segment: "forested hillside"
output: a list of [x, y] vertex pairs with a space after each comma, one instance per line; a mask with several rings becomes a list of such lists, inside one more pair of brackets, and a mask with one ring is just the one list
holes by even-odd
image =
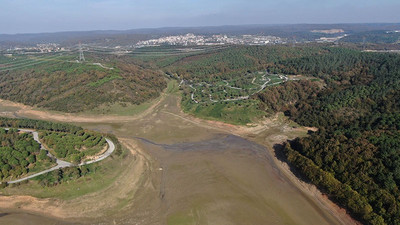
[[264, 102], [265, 107], [277, 111], [283, 111], [300, 125], [317, 127], [318, 131], [305, 138], [299, 138], [286, 144], [285, 152], [289, 160], [314, 183], [341, 205], [349, 209], [352, 214], [367, 224], [400, 224], [400, 218], [400, 130], [400, 56], [392, 54], [381, 54], [365, 53], [339, 48], [329, 48], [325, 54], [317, 56], [310, 56], [280, 61], [273, 69], [285, 73], [295, 73], [313, 76], [323, 79], [327, 85], [323, 90], [313, 89], [313, 85], [309, 84], [305, 87], [293, 88], [294, 84], [288, 84], [278, 87], [274, 87], [259, 95], [259, 99]]
[[315, 96], [324, 88], [318, 80], [298, 80], [300, 81], [287, 82], [281, 85], [268, 88], [264, 91], [255, 96], [264, 104], [260, 104], [260, 108], [268, 112], [278, 112], [285, 111], [289, 110], [293, 108], [297, 102], [303, 101], [313, 96]]
[[[90, 63], [79, 63], [72, 61], [72, 58], [65, 56], [51, 57], [34, 57], [32, 58], [20, 57], [14, 60], [6, 58], [0, 62], [0, 98], [18, 102], [32, 106], [36, 106], [59, 111], [70, 112], [78, 112], [92, 109], [103, 104], [111, 104], [117, 102], [139, 104], [151, 99], [156, 98], [166, 86], [164, 75], [154, 70], [145, 69], [137, 65], [110, 57], [112, 59], [103, 59], [114, 69], [109, 69]], [[92, 56], [93, 59], [104, 58], [109, 56]], [[32, 60], [31, 64], [26, 64], [27, 60]]]
[[[272, 76], [278, 77], [273, 69], [278, 62], [286, 59], [297, 58], [304, 56], [317, 56], [327, 51], [327, 50], [318, 46], [309, 46], [305, 45], [300, 47], [277, 46], [232, 46], [227, 48], [195, 55], [191, 55], [186, 57], [176, 58], [174, 62], [162, 68], [161, 69], [171, 76], [181, 80], [185, 80], [187, 85], [182, 86], [183, 91], [182, 106], [184, 111], [199, 117], [210, 119], [215, 119], [234, 124], [247, 124], [261, 118], [265, 115], [257, 99], [247, 99], [247, 96], [252, 95], [258, 91], [267, 78], [265, 77], [261, 79], [260, 74], [264, 74], [269, 77]], [[278, 85], [282, 80], [270, 77], [273, 81], [266, 85], [273, 86], [275, 81]], [[192, 93], [194, 98], [203, 98], [197, 104], [192, 98]], [[247, 100], [236, 101], [231, 99], [239, 99], [244, 97]], [[230, 89], [220, 87], [223, 85], [233, 87]], [[203, 90], [205, 86], [212, 87], [208, 90]], [[210, 94], [212, 99], [204, 101]], [[197, 93], [192, 92], [195, 88]], [[266, 71], [271, 73], [266, 75]], [[254, 83], [259, 83], [257, 87]], [[214, 101], [218, 99], [222, 101]]]
[[240, 73], [248, 70], [255, 71], [264, 70], [282, 60], [290, 58], [295, 58], [314, 55], [318, 55], [326, 51], [324, 48], [316, 47], [308, 47], [304, 46], [300, 47], [274, 46], [232, 46], [232, 47], [218, 51], [185, 57], [166, 67], [164, 69], [167, 73], [176, 74], [183, 79], [203, 81], [222, 80], [234, 76], [243, 75]]

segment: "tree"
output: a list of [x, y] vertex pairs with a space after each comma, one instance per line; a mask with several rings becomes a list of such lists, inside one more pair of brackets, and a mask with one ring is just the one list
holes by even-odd
[[39, 160], [46, 160], [48, 158], [47, 155], [47, 151], [43, 149], [41, 149], [38, 157]]

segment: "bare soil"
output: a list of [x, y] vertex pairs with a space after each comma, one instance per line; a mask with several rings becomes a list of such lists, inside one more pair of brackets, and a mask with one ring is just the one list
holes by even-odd
[[[305, 224], [358, 224], [346, 212], [335, 205], [312, 185], [303, 181], [296, 176], [286, 163], [279, 159], [273, 147], [283, 141], [299, 136], [304, 136], [310, 128], [295, 128], [290, 126], [288, 121], [283, 121], [276, 116], [248, 126], [237, 126], [219, 122], [202, 120], [183, 113], [179, 107], [179, 97], [165, 94], [158, 102], [143, 113], [132, 117], [108, 116], [91, 117], [38, 111], [30, 107], [15, 105], [9, 102], [0, 101], [0, 105], [19, 106], [13, 115], [75, 123], [89, 129], [115, 134], [130, 153], [121, 163], [121, 172], [112, 185], [102, 190], [72, 200], [40, 199], [24, 196], [0, 196], [0, 208], [43, 215], [43, 221], [51, 217], [61, 218], [64, 222], [96, 224]], [[4, 220], [0, 217], [0, 223]]]

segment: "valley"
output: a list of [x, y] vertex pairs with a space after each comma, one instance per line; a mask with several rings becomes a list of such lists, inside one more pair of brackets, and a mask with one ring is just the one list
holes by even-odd
[[[189, 47], [156, 46], [139, 49], [136, 54], [111, 55], [94, 52], [86, 55], [87, 60], [67, 66], [70, 62], [62, 61], [63, 66], [43, 63], [36, 67], [0, 71], [0, 92], [7, 100], [0, 100], [0, 116], [37, 119], [68, 124], [57, 125], [42, 121], [35, 124], [45, 124], [53, 129], [75, 125], [86, 129], [83, 140], [64, 133], [44, 132], [43, 143], [55, 148], [52, 153], [69, 162], [81, 162], [92, 158], [79, 151], [85, 149], [95, 155], [99, 155], [105, 141], [90, 132], [99, 132], [114, 142], [117, 150], [100, 162], [51, 172], [20, 184], [13, 184], [1, 190], [5, 209], [26, 212], [41, 216], [45, 207], [53, 207], [55, 213], [47, 215], [68, 223], [166, 224], [224, 224], [241, 223], [262, 224], [273, 221], [278, 224], [398, 224], [398, 184], [400, 180], [398, 153], [399, 121], [399, 56], [395, 54], [371, 52], [325, 44], [306, 44], [295, 46], [227, 46], [219, 48], [204, 48], [200, 51], [186, 51]], [[3, 118], [7, 127], [13, 125], [12, 120]], [[72, 133], [79, 136], [83, 135], [72, 128]], [[27, 85], [34, 88], [25, 93]], [[5, 211], [7, 218], [12, 219], [12, 215]], [[30, 203], [24, 205], [28, 196]], [[75, 144], [65, 145], [67, 141]]]
[[[14, 211], [24, 212], [23, 217], [49, 224], [58, 221], [62, 224], [101, 224], [106, 223], [129, 224], [135, 223], [146, 224], [214, 224], [247, 223], [258, 224], [273, 221], [274, 224], [354, 224], [343, 211], [334, 208], [319, 194], [311, 192], [298, 183], [293, 181], [289, 170], [282, 169], [283, 163], [276, 159], [273, 145], [287, 139], [305, 135], [307, 130], [302, 128], [292, 128], [284, 118], [280, 116], [267, 120], [258, 127], [244, 127], [197, 119], [183, 113], [178, 106], [180, 98], [176, 88], [164, 94], [162, 99], [141, 116], [137, 115], [134, 119], [115, 116], [103, 117], [99, 116], [98, 121], [91, 121], [84, 117], [74, 116], [73, 123], [91, 130], [115, 134], [126, 149], [126, 156], [120, 160], [106, 160], [103, 165], [110, 169], [105, 171], [103, 178], [114, 177], [108, 180], [94, 178], [87, 185], [77, 181], [83, 189], [92, 182], [102, 182], [101, 187], [81, 195], [64, 193], [61, 198], [58, 192], [74, 192], [70, 187], [78, 187], [74, 182], [53, 187], [45, 196], [35, 186], [27, 187], [22, 186], [11, 189], [4, 189], [1, 193], [14, 196], [0, 196], [3, 215], [0, 219], [0, 224], [11, 222], [17, 224], [22, 215]], [[41, 118], [38, 113], [28, 107], [19, 108], [14, 105], [13, 115], [18, 117]], [[59, 121], [68, 121], [69, 116], [47, 114], [48, 120]], [[30, 197], [28, 202], [26, 195], [36, 196], [41, 198]], [[99, 204], [99, 198], [107, 205]], [[0, 109], [8, 104], [2, 102]]]
[[1, 0], [0, 27], [0, 225], [400, 225], [400, 43], [399, 2], [394, 0], [372, 1], [217, 1], [199, 0], [137, 1], [105, 0], [73, 1], [67, 0], [47, 1]]

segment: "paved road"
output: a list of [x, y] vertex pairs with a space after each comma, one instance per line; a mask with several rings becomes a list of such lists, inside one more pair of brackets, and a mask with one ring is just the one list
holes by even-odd
[[[21, 182], [38, 176], [61, 168], [69, 167], [86, 165], [94, 163], [103, 160], [112, 154], [115, 149], [115, 146], [113, 142], [107, 138], [106, 139], [107, 142], [109, 147], [108, 148], [106, 152], [96, 159], [82, 163], [77, 165], [58, 159], [52, 155], [51, 154], [47, 149], [45, 149], [40, 141], [38, 133], [37, 131], [26, 129], [17, 129], [21, 131], [32, 133], [33, 135], [34, 140], [40, 144], [41, 148], [48, 151], [48, 156], [52, 158], [56, 159], [57, 166], [51, 168], [31, 175], [23, 178], [11, 181], [8, 181], [9, 184]], [[9, 130], [9, 128], [5, 128], [3, 129]]]
[[91, 164], [103, 160], [112, 154], [115, 149], [115, 146], [113, 142], [107, 138], [106, 139], [107, 142], [109, 147], [107, 151], [102, 154], [101, 156], [96, 159], [90, 161], [84, 162], [78, 165], [78, 166]]
[[[212, 97], [210, 93], [209, 96], [210, 101], [216, 103], [221, 102], [225, 102], [243, 100], [249, 99], [250, 97], [251, 96], [260, 92], [266, 88], [268, 86], [270, 86], [282, 83], [288, 81], [289, 79], [288, 77], [284, 75], [274, 74], [270, 74], [267, 72], [262, 76], [262, 80], [266, 80], [267, 81], [262, 84], [263, 85], [255, 84], [260, 86], [260, 89], [257, 90], [251, 94], [246, 96], [241, 96], [234, 98], [231, 99], [227, 98], [223, 100], [217, 100], [219, 101], [212, 99]], [[267, 75], [278, 75], [283, 81], [270, 84], [271, 80], [270, 78], [266, 78]], [[192, 84], [188, 86], [194, 90], [191, 94], [191, 98], [196, 104], [200, 103], [199, 101], [195, 100], [194, 95], [194, 94], [197, 90], [198, 89], [194, 88]], [[228, 81], [224, 80], [222, 81], [225, 82], [225, 87], [228, 87], [232, 89], [240, 90], [244, 90], [243, 88], [235, 87], [229, 85]], [[201, 83], [197, 83], [197, 85], [203, 86], [203, 83], [207, 86], [214, 86], [212, 85], [204, 82], [199, 82]], [[251, 83], [253, 84], [257, 77], [254, 77]], [[182, 79], [180, 85], [185, 82]], [[247, 90], [257, 89], [255, 88], [251, 88]], [[216, 85], [219, 86], [223, 86], [221, 85]], [[204, 90], [201, 91], [204, 93]]]

